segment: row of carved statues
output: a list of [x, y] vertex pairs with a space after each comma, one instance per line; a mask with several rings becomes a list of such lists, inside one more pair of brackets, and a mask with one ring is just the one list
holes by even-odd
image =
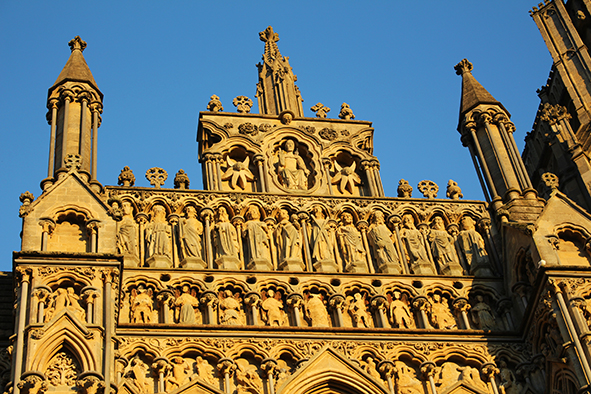
[[499, 303], [498, 313], [490, 306], [494, 303], [487, 295], [478, 293], [469, 298], [461, 297], [452, 298], [449, 294], [438, 291], [425, 296], [411, 297], [406, 290], [394, 290], [384, 295], [370, 296], [364, 289], [354, 288], [344, 294], [328, 294], [323, 290], [313, 289], [302, 294], [296, 293], [287, 294], [283, 289], [269, 288], [260, 292], [245, 292], [229, 286], [216, 292], [212, 291], [201, 291], [187, 284], [156, 293], [152, 287], [140, 283], [131, 287], [126, 296], [125, 308], [129, 308], [121, 318], [123, 322], [128, 321], [135, 324], [174, 323], [187, 325], [214, 324], [238, 326], [263, 326], [354, 327], [361, 328], [438, 329], [445, 330], [466, 329], [497, 330], [512, 329], [511, 317], [507, 316], [509, 305]]
[[460, 276], [466, 274], [489, 277], [500, 270], [487, 251], [493, 249], [488, 231], [482, 235], [476, 230], [474, 217], [466, 215], [461, 218], [459, 231], [456, 226], [446, 226], [442, 216], [435, 216], [430, 224], [422, 223], [417, 230], [413, 214], [404, 214], [401, 219], [389, 221], [389, 227], [384, 213], [378, 209], [371, 213], [369, 222], [357, 220], [352, 212], [345, 210], [338, 215], [338, 220], [328, 218], [322, 206], [314, 206], [311, 212], [294, 213], [284, 208], [265, 218], [256, 204], [248, 207], [244, 217], [237, 215], [231, 218], [225, 205], [214, 209], [202, 209], [200, 216], [196, 208], [190, 205], [185, 208], [183, 218], [167, 218], [166, 209], [160, 205], [153, 205], [149, 221], [143, 215], [138, 226], [132, 204], [125, 200], [121, 204], [121, 219], [118, 223], [117, 238], [118, 251], [125, 256], [125, 266], [136, 267], [144, 265], [163, 268], [179, 267], [201, 269], [253, 270], [268, 271], [272, 270], [403, 274]]
[[[228, 358], [217, 359], [211, 356], [199, 355], [176, 356], [169, 359], [162, 356], [154, 359], [138, 352], [134, 357], [129, 360], [122, 358], [117, 359], [116, 367], [118, 384], [120, 388], [125, 385], [133, 387], [133, 391], [143, 394], [150, 394], [158, 392], [171, 392], [183, 386], [189, 386], [197, 381], [226, 392], [259, 394], [277, 392], [298, 370], [306, 367], [306, 360], [295, 361], [290, 354], [283, 358], [258, 360], [247, 354], [232, 359]], [[489, 393], [488, 383], [494, 385], [498, 392], [506, 394], [519, 394], [527, 384], [522, 375], [515, 372], [516, 368], [509, 368], [506, 360], [500, 359], [496, 365], [491, 363], [477, 367], [459, 360], [443, 362], [439, 364], [428, 362], [418, 365], [406, 360], [380, 360], [370, 353], [366, 353], [359, 359], [350, 361], [385, 387], [396, 388], [398, 393], [413, 394], [430, 393], [429, 387], [435, 388], [437, 392], [444, 392], [457, 383], [464, 384], [479, 393]]]

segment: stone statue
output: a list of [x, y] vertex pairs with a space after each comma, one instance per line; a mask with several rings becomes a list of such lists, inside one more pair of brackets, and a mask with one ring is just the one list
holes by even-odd
[[441, 366], [437, 368], [436, 378], [436, 383], [438, 387], [437, 391], [445, 392], [447, 388], [458, 382], [460, 375], [459, 367], [456, 363], [447, 361], [449, 362], [444, 362]]
[[402, 361], [394, 361], [394, 374], [395, 386], [399, 387], [400, 394], [424, 394], [423, 386], [420, 380], [416, 376], [416, 371], [408, 366]]
[[373, 358], [368, 356], [364, 363], [364, 369], [369, 375], [375, 379], [376, 379], [381, 382], [382, 378], [380, 374], [377, 370], [377, 366]]
[[144, 285], [140, 284], [136, 289], [132, 289], [130, 298], [131, 320], [132, 323], [152, 323], [153, 313], [153, 294], [152, 289], [146, 289]]
[[151, 221], [146, 227], [146, 241], [147, 247], [146, 254], [147, 258], [146, 262], [151, 267], [170, 268], [172, 264], [170, 257], [170, 240], [171, 230], [169, 225], [166, 221], [166, 211], [164, 207], [160, 205], [155, 205], [152, 209], [152, 217]]
[[151, 392], [150, 387], [151, 385], [147, 378], [148, 366], [137, 356], [132, 359], [130, 365], [130, 369], [128, 373], [128, 376], [133, 379], [133, 383], [138, 389], [140, 394], [147, 394]]
[[251, 205], [247, 213], [247, 221], [242, 235], [245, 241], [248, 257], [247, 269], [252, 270], [273, 270], [270, 253], [270, 244], [268, 236], [269, 231], [267, 225], [260, 220], [260, 212], [258, 207], [254, 205]]
[[442, 217], [436, 216], [433, 221], [433, 228], [429, 231], [428, 239], [431, 244], [431, 249], [433, 258], [439, 266], [442, 274], [447, 275], [459, 276], [463, 275], [463, 270], [459, 262], [457, 254], [455, 250], [453, 237], [447, 232]]
[[469, 366], [462, 367], [458, 367], [460, 374], [458, 380], [466, 383], [484, 392], [488, 391], [488, 387], [485, 382], [483, 382], [480, 376], [480, 372], [476, 368]]
[[185, 384], [189, 379], [189, 374], [187, 374], [191, 372], [191, 367], [188, 362], [181, 357], [176, 356], [171, 359], [171, 371], [169, 375], [166, 380], [166, 386], [167, 392], [171, 392], [177, 388]]
[[346, 272], [364, 273], [368, 272], [367, 263], [365, 259], [365, 251], [363, 247], [363, 242], [361, 234], [353, 224], [353, 216], [348, 212], [343, 212], [341, 215], [341, 225], [337, 230], [338, 237], [340, 242], [340, 248]]
[[371, 315], [367, 308], [366, 297], [362, 296], [360, 292], [354, 294], [353, 298], [348, 306], [348, 311], [351, 316], [351, 319], [355, 327], [359, 327], [368, 328], [373, 327]]
[[492, 309], [484, 302], [484, 298], [481, 294], [476, 297], [477, 301], [476, 304], [470, 310], [472, 317], [473, 322], [482, 330], [488, 331], [498, 329], [493, 315]]
[[310, 293], [308, 299], [306, 303], [306, 310], [307, 318], [311, 327], [329, 327], [329, 318], [328, 313], [324, 304], [321, 294], [314, 294]]
[[286, 209], [281, 209], [278, 214], [278, 220], [279, 222], [275, 231], [275, 237], [278, 249], [279, 268], [283, 270], [294, 271], [303, 271], [304, 267], [302, 256], [302, 248], [299, 230], [289, 220], [289, 213]]
[[133, 207], [131, 203], [123, 200], [122, 205], [123, 216], [121, 221], [117, 222], [117, 233], [116, 237], [118, 252], [124, 255], [124, 265], [128, 267], [138, 267], [140, 262], [139, 262], [137, 242], [138, 234], [138, 227], [133, 215]]
[[470, 270], [470, 274], [481, 277], [482, 276], [494, 276], [491, 267], [489, 257], [486, 251], [484, 241], [482, 237], [475, 228], [474, 221], [470, 216], [464, 216], [460, 221], [461, 229], [457, 239], [460, 249], [465, 258]]
[[289, 190], [308, 190], [308, 180], [307, 178], [310, 172], [307, 168], [304, 161], [298, 152], [294, 140], [288, 139], [284, 144], [283, 149], [280, 149], [278, 155], [278, 174], [280, 183]]
[[217, 388], [219, 384], [218, 380], [214, 376], [214, 369], [212, 365], [208, 361], [204, 359], [199, 355], [196, 359], [195, 367], [198, 379], [199, 379]]
[[283, 309], [283, 304], [280, 293], [276, 293], [272, 290], [268, 290], [266, 298], [262, 301], [261, 307], [265, 313], [263, 316], [267, 326], [283, 326], [287, 325], [287, 316]]
[[219, 206], [216, 211], [216, 223], [213, 227], [212, 232], [212, 241], [215, 254], [215, 261], [218, 267], [222, 269], [240, 269], [239, 250], [239, 246], [238, 239], [235, 227], [230, 223], [227, 209], [223, 206]]
[[449, 308], [446, 298], [442, 298], [440, 294], [436, 293], [430, 298], [431, 304], [429, 314], [431, 324], [434, 328], [443, 329], [452, 329], [457, 327], [457, 323]]
[[409, 259], [410, 267], [414, 274], [421, 275], [435, 275], [436, 273], [434, 266], [429, 259], [426, 251], [423, 237], [420, 231], [416, 229], [412, 215], [406, 213], [402, 218], [402, 222], [403, 228], [401, 232], [401, 236], [406, 252], [407, 258]]
[[219, 311], [220, 309], [220, 324], [225, 325], [246, 325], [245, 315], [242, 309], [240, 295], [241, 294], [237, 293], [233, 295], [231, 290], [225, 290], [224, 292], [220, 292]]
[[199, 324], [202, 322], [197, 321], [195, 308], [198, 308], [199, 302], [196, 296], [197, 294], [194, 289], [190, 289], [188, 285], [184, 285], [181, 292], [176, 288], [176, 298], [174, 302], [177, 312], [177, 319], [178, 323], [183, 324]]
[[378, 271], [382, 273], [397, 274], [401, 274], [401, 267], [397, 253], [392, 240], [392, 233], [385, 224], [384, 215], [382, 211], [377, 210], [372, 215], [370, 228], [367, 234], [368, 241], [372, 250], [374, 258], [377, 264]]
[[312, 249], [312, 257], [314, 261], [314, 268], [318, 271], [336, 272], [337, 269], [333, 252], [333, 248], [329, 231], [328, 221], [325, 217], [323, 210], [320, 206], [314, 206], [312, 209], [310, 242]]
[[259, 394], [263, 393], [263, 385], [262, 380], [259, 375], [257, 367], [250, 364], [247, 359], [240, 358], [235, 361], [237, 367], [235, 372], [236, 382], [236, 394]]
[[197, 212], [194, 206], [187, 206], [185, 209], [186, 217], [180, 221], [179, 230], [179, 237], [181, 241], [183, 258], [181, 262], [181, 267], [188, 268], [207, 268], [202, 255], [202, 245], [203, 225], [197, 218]]
[[413, 317], [407, 303], [401, 299], [401, 293], [398, 291], [393, 291], [393, 298], [389, 306], [392, 323], [392, 327], [397, 328], [414, 328], [415, 326]]
[[498, 365], [499, 369], [499, 379], [500, 377], [499, 392], [502, 394], [521, 394], [523, 389], [522, 385], [518, 383], [513, 372], [508, 368], [506, 362], [503, 360], [501, 360]]
[[81, 306], [79, 301], [80, 297], [76, 295], [73, 287], [68, 287], [67, 289], [63, 288], [57, 288], [54, 293], [50, 296], [49, 303], [49, 308], [45, 311], [44, 321], [48, 322], [60, 312], [65, 309], [70, 311], [82, 322], [86, 322], [86, 315], [85, 311]]

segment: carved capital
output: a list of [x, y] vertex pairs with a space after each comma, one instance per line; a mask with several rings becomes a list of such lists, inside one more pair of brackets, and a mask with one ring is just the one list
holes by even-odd
[[278, 364], [276, 360], [271, 358], [267, 358], [267, 359], [262, 360], [260, 367], [261, 371], [263, 371], [263, 374], [267, 377], [271, 375], [272, 376], [276, 375], [277, 372], [277, 368]]
[[88, 304], [93, 304], [98, 297], [100, 296], [100, 292], [96, 288], [92, 287], [86, 287], [81, 290], [81, 295], [83, 300]]
[[119, 269], [115, 268], [105, 268], [101, 270], [101, 279], [106, 283], [111, 283], [117, 281], [120, 272]]
[[506, 313], [513, 307], [513, 303], [511, 299], [509, 298], [503, 298], [499, 300], [497, 308], [497, 312], [502, 315]]
[[453, 301], [452, 305], [454, 309], [458, 312], [466, 312], [472, 307], [469, 303], [467, 298], [463, 297], [458, 297]]
[[170, 363], [168, 359], [164, 357], [159, 357], [155, 359], [151, 365], [152, 370], [153, 370], [156, 375], [163, 374], [165, 375], [171, 368], [171, 367]]
[[218, 297], [216, 293], [212, 291], [205, 291], [201, 296], [199, 300], [202, 305], [208, 305], [206, 306], [216, 307], [218, 303]]
[[237, 215], [232, 218], [232, 224], [236, 227], [240, 229], [244, 223], [245, 222], [244, 217]]
[[75, 96], [73, 91], [69, 89], [61, 89], [60, 94], [60, 99], [63, 101], [72, 101], [72, 100], [74, 97]]
[[570, 306], [573, 308], [577, 308], [582, 311], [582, 312], [586, 310], [586, 301], [584, 298], [580, 297], [574, 297], [576, 298], [571, 298], [569, 302], [570, 302]]
[[180, 217], [179, 215], [175, 213], [172, 213], [167, 216], [167, 222], [171, 225], [175, 225], [179, 223]]
[[385, 296], [381, 295], [376, 295], [371, 298], [370, 303], [372, 309], [377, 310], [385, 310], [387, 306], [387, 300]]
[[227, 374], [231, 377], [237, 367], [233, 360], [228, 358], [221, 358], [216, 366], [219, 372], [223, 375]]
[[384, 360], [379, 363], [377, 367], [378, 371], [386, 381], [392, 378], [395, 372], [395, 366], [393, 362], [386, 360]]
[[297, 212], [298, 221], [299, 220], [302, 222], [306, 222], [309, 220], [310, 216], [311, 215], [307, 212], [304, 211], [301, 211]]
[[330, 305], [328, 306], [334, 310], [338, 310], [337, 309], [343, 310], [344, 306], [345, 298], [343, 295], [339, 294], [334, 294], [330, 296], [328, 304]]
[[160, 305], [171, 304], [175, 297], [171, 289], [164, 289], [158, 293], [157, 297], [156, 297]]
[[388, 218], [388, 223], [389, 223], [395, 228], [399, 227], [401, 223], [402, 220], [400, 216], [396, 215], [390, 215]]
[[97, 394], [99, 391], [104, 389], [105, 387], [104, 379], [102, 375], [96, 372], [88, 371], [90, 372], [85, 372], [79, 375], [78, 379], [76, 381], [76, 386], [80, 394]]
[[492, 122], [492, 117], [489, 113], [485, 112], [481, 113], [480, 113], [478, 118], [478, 122], [483, 125], [486, 125]]
[[94, 235], [98, 234], [98, 230], [101, 226], [99, 221], [95, 219], [92, 219], [86, 223], [86, 229], [89, 235]]
[[420, 366], [420, 371], [422, 375], [424, 380], [429, 380], [429, 377], [434, 377], [436, 370], [436, 365], [434, 362], [430, 361], [425, 361], [427, 362], [423, 362]]
[[260, 154], [258, 154], [254, 156], [254, 163], [258, 165], [257, 166], [260, 164], [261, 166], [264, 162], [264, 156]]
[[361, 232], [364, 233], [366, 232], [369, 226], [368, 222], [364, 220], [359, 220], [356, 224], [357, 229]]
[[48, 100], [47, 107], [50, 110], [57, 109], [59, 105], [59, 99], [57, 98], [51, 98]]
[[103, 110], [103, 106], [101, 102], [99, 101], [94, 101], [90, 103], [90, 108], [92, 112], [98, 114], [102, 114]]
[[301, 294], [297, 293], [292, 293], [287, 296], [286, 301], [287, 305], [291, 308], [300, 308], [303, 303], [303, 297]]
[[261, 298], [259, 294], [255, 292], [248, 292], [244, 297], [244, 301], [245, 305], [252, 307], [254, 306], [258, 306], [261, 302]]
[[32, 269], [30, 268], [26, 268], [21, 266], [17, 266], [15, 270], [17, 275], [16, 276], [17, 281], [21, 283], [28, 282], [26, 283], [30, 282], [31, 277], [32, 273]]
[[135, 219], [137, 223], [144, 225], [150, 220], [148, 220], [148, 216], [147, 214], [143, 212], [140, 212], [135, 215]]
[[42, 228], [42, 232], [49, 234], [53, 234], [52, 233], [56, 226], [56, 224], [54, 220], [50, 218], [42, 218], [39, 220], [39, 224]]
[[43, 394], [47, 391], [48, 387], [48, 383], [43, 373], [35, 371], [29, 371], [21, 375], [21, 380], [16, 384], [22, 394]]
[[540, 114], [540, 120], [547, 122], [551, 125], [555, 125], [557, 123], [562, 120], [570, 120], [572, 117], [567, 111], [566, 107], [559, 105], [552, 105], [549, 103], [545, 103], [542, 108]]
[[213, 209], [208, 207], [201, 208], [200, 215], [202, 219], [203, 220], [207, 220], [211, 221], [214, 215], [214, 213]]
[[43, 286], [39, 286], [35, 288], [34, 288], [32, 292], [31, 291], [31, 296], [37, 299], [37, 302], [42, 303], [40, 302], [44, 303], [47, 307], [48, 296], [52, 293], [52, 291], [49, 287]]
[[490, 382], [494, 382], [495, 381], [495, 377], [500, 371], [494, 363], [484, 363], [481, 368], [482, 374], [486, 377], [486, 381]]
[[431, 304], [430, 303], [425, 296], [416, 296], [412, 301], [412, 306], [415, 310], [420, 311], [426, 311], [430, 308]]

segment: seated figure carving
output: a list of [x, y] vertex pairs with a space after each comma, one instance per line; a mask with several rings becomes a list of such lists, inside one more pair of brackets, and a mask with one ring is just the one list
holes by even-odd
[[299, 154], [295, 142], [289, 138], [284, 144], [283, 148], [280, 149], [278, 155], [278, 162], [277, 173], [281, 185], [290, 190], [308, 190], [308, 176], [310, 172], [307, 168], [303, 159]]
[[64, 309], [70, 310], [80, 321], [85, 322], [86, 314], [85, 310], [81, 306], [79, 301], [80, 297], [75, 292], [73, 287], [68, 287], [67, 289], [63, 288], [59, 288], [50, 296], [49, 307], [45, 313], [45, 322], [49, 321], [61, 311]]

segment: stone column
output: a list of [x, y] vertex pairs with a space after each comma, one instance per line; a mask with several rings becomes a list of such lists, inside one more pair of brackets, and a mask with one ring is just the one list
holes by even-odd
[[393, 378], [395, 371], [395, 366], [393, 362], [386, 360], [379, 362], [377, 367], [378, 371], [381, 375], [383, 379], [387, 381], [388, 388], [391, 394], [396, 394], [395, 389]]
[[330, 232], [330, 237], [333, 249], [333, 255], [334, 255], [337, 268], [336, 271], [341, 273], [343, 270], [343, 263], [338, 247], [336, 240], [336, 231], [338, 224], [334, 219], [327, 219], [327, 227]]
[[236, 227], [238, 243], [239, 245], [239, 256], [242, 269], [244, 269], [245, 265], [244, 256], [244, 251], [242, 237], [242, 227], [244, 223], [244, 218], [241, 216], [236, 215], [232, 219], [232, 224]]
[[213, 325], [218, 323], [215, 308], [217, 308], [218, 302], [218, 298], [217, 294], [212, 291], [206, 291], [201, 294], [200, 300], [200, 304], [206, 306], [207, 316], [207, 324]]
[[55, 152], [56, 136], [56, 132], [57, 114], [59, 99], [54, 98], [49, 100], [47, 108], [51, 110], [51, 114], [50, 125], [51, 123], [50, 136], [49, 160], [48, 169], [48, 178], [52, 178], [54, 173]]
[[161, 290], [157, 296], [157, 300], [160, 304], [161, 308], [162, 321], [164, 324], [168, 324], [172, 323], [170, 320], [170, 307], [174, 297], [173, 291], [169, 289]]
[[211, 237], [211, 223], [214, 213], [211, 208], [203, 208], [200, 213], [200, 215], [205, 225], [204, 227], [205, 243], [205, 251], [208, 269], [214, 269], [213, 254], [213, 247]]
[[370, 191], [370, 195], [373, 196], [378, 196], [377, 192], [376, 191], [375, 179], [374, 178], [373, 173], [370, 162], [367, 160], [362, 160], [361, 163], [361, 169], [365, 171], [366, 176], [368, 185], [369, 185]]
[[[52, 292], [50, 288], [46, 286], [38, 286], [32, 291], [31, 296], [35, 298], [37, 307], [36, 319], [35, 323], [39, 323], [40, 324], [44, 323], [44, 311], [46, 304], [48, 301], [49, 296]], [[31, 321], [33, 316], [30, 316]]]
[[374, 179], [376, 184], [376, 188], [379, 196], [384, 196], [385, 194], [384, 193], [383, 186], [380, 174], [380, 165], [378, 160], [376, 159], [375, 159], [371, 161], [372, 167], [372, 169], [374, 173]]
[[493, 390], [493, 394], [499, 394], [498, 388], [496, 382], [495, 376], [500, 372], [496, 365], [492, 363], [484, 363], [486, 364], [482, 365], [481, 370], [482, 374], [486, 377], [485, 381], [489, 382]]
[[467, 311], [472, 307], [469, 303], [467, 298], [463, 297], [458, 297], [453, 301], [452, 305], [457, 314], [460, 314], [464, 327], [464, 329], [471, 329], [471, 328], [467, 314]]
[[513, 292], [518, 295], [523, 307], [523, 311], [527, 310], [528, 305], [528, 301], [529, 291], [531, 290], [531, 286], [528, 284], [524, 282], [517, 282], [512, 288]]
[[215, 167], [215, 172], [216, 184], [217, 190], [222, 190], [222, 178], [221, 169], [220, 167], [223, 160], [222, 155], [220, 154], [215, 154], [213, 158], [213, 164]]
[[78, 94], [78, 99], [81, 103], [81, 114], [80, 121], [81, 125], [80, 132], [80, 138], [79, 145], [78, 154], [84, 157], [84, 148], [86, 144], [86, 140], [89, 136], [85, 129], [86, 123], [87, 114], [86, 114], [88, 106], [90, 95], [88, 91], [83, 91]]
[[502, 132], [501, 134], [506, 136], [507, 140], [508, 149], [512, 156], [513, 161], [517, 171], [519, 175], [522, 180], [524, 188], [529, 189], [533, 189], [533, 187], [530, 180], [526, 169], [512, 134], [515, 130], [514, 124], [508, 120], [506, 116], [501, 114], [495, 115], [494, 121], [500, 128]]
[[419, 328], [429, 329], [431, 328], [428, 319], [426, 312], [430, 306], [429, 302], [425, 296], [416, 296], [412, 301], [412, 307], [417, 311], [417, 315], [420, 316], [421, 326], [423, 326]]
[[89, 252], [93, 253], [97, 253], [98, 251], [98, 230], [100, 226], [99, 221], [94, 219], [87, 222], [86, 227], [88, 233], [90, 237], [90, 250]]
[[214, 158], [212, 153], [207, 153], [203, 155], [205, 166], [206, 174], [204, 181], [205, 185], [204, 185], [206, 190], [217, 190], [217, 184], [214, 177], [213, 172], [214, 174], [213, 162]]
[[333, 195], [334, 193], [332, 186], [330, 172], [330, 168], [332, 164], [332, 162], [330, 158], [324, 157], [323, 159], [322, 157], [322, 162], [324, 170], [325, 176], [325, 182], [327, 183], [327, 187], [330, 195]]
[[477, 138], [476, 133], [476, 124], [473, 122], [467, 123], [465, 127], [471, 132], [472, 139], [477, 155], [480, 159], [480, 165], [484, 174], [493, 203], [495, 210], [499, 208], [502, 204], [502, 200], [497, 192], [492, 178], [486, 162], [483, 158], [485, 157], [483, 153]]
[[479, 225], [480, 229], [484, 232], [485, 237], [484, 238], [487, 244], [487, 248], [491, 253], [493, 260], [494, 266], [499, 274], [505, 272], [502, 266], [501, 261], [498, 255], [496, 246], [494, 240], [494, 238], [491, 233], [492, 225], [490, 218], [483, 218], [479, 220]]
[[587, 324], [584, 316], [583, 311], [587, 309], [586, 300], [581, 297], [574, 297], [569, 299], [569, 308], [571, 312], [572, 317], [580, 337], [588, 332], [589, 328]]
[[367, 221], [363, 220], [359, 220], [356, 224], [356, 226], [360, 232], [362, 236], [362, 240], [363, 244], [365, 250], [366, 260], [368, 267], [369, 273], [375, 273], [375, 268], [374, 268], [371, 256], [371, 251], [368, 244], [367, 236], [367, 232], [369, 225]]
[[180, 265], [179, 260], [180, 262], [179, 253], [178, 224], [180, 219], [179, 215], [175, 213], [167, 215], [167, 221], [170, 227], [171, 231], [171, 236], [172, 258], [172, 267], [179, 267]]
[[[19, 266], [15, 269], [17, 276], [17, 282], [20, 286], [18, 308], [18, 315], [16, 329], [16, 344], [14, 352], [14, 377], [20, 377], [22, 373], [23, 361], [24, 343], [26, 318], [29, 302], [29, 286], [32, 272], [31, 269]], [[15, 394], [19, 394], [19, 388], [16, 384], [13, 389]]]
[[278, 264], [277, 249], [275, 243], [274, 231], [276, 226], [277, 220], [273, 217], [269, 216], [264, 219], [266, 225], [268, 230], [267, 235], [269, 242], [269, 246], [271, 258], [271, 262], [274, 270], [278, 270]]
[[97, 175], [97, 166], [98, 144], [98, 128], [100, 125], [100, 115], [103, 111], [103, 107], [101, 103], [96, 101], [91, 104], [91, 109], [93, 116], [92, 144], [92, 160], [91, 175], [92, 179], [96, 179]]
[[261, 369], [263, 373], [267, 378], [268, 384], [268, 394], [275, 394], [275, 377], [277, 365], [277, 361], [273, 359], [268, 358], [261, 361]]
[[507, 330], [511, 331], [515, 330], [515, 329], [511, 315], [511, 310], [513, 303], [510, 298], [503, 298], [499, 300], [497, 310], [498, 314], [503, 317], [503, 321]]
[[112, 292], [113, 282], [119, 274], [119, 270], [115, 268], [110, 269], [104, 269], [103, 272], [102, 278], [104, 282], [104, 288], [103, 292], [104, 296], [103, 317], [103, 324], [105, 332], [104, 339], [103, 373], [105, 380], [105, 387], [110, 387], [111, 379], [110, 371], [112, 354], [112, 340], [113, 318], [114, 315], [112, 305]]
[[139, 265], [140, 267], [144, 266], [145, 262], [145, 226], [148, 221], [148, 216], [145, 212], [141, 212], [136, 214], [135, 219], [139, 225], [139, 238], [138, 236], [139, 252], [140, 256], [139, 257], [140, 262]]
[[329, 301], [328, 303], [334, 314], [334, 319], [337, 327], [344, 327], [343, 311], [345, 299], [344, 295], [338, 294], [334, 294], [329, 297]]
[[87, 324], [97, 324], [96, 318], [95, 311], [96, 310], [95, 306], [95, 302], [99, 295], [98, 289], [88, 286], [81, 290], [82, 299], [86, 302], [86, 308], [87, 306], [86, 314]]
[[233, 374], [237, 367], [233, 360], [228, 358], [223, 358], [219, 360], [217, 365], [217, 369], [224, 378], [224, 389], [226, 394], [231, 394], [232, 392], [231, 378]]
[[268, 191], [265, 180], [264, 165], [264, 156], [260, 154], [258, 154], [254, 156], [254, 161], [257, 166], [259, 175], [259, 180], [260, 184], [261, 192], [266, 192]]
[[121, 384], [121, 382], [124, 372], [126, 368], [129, 363], [127, 359], [121, 356], [117, 358], [116, 357], [115, 363], [116, 363], [115, 367], [116, 373], [117, 382], [116, 383], [117, 385]]
[[60, 98], [63, 100], [64, 104], [62, 132], [62, 140], [61, 159], [58, 170], [64, 167], [64, 160], [68, 153], [69, 153], [67, 147], [69, 139], [69, 118], [70, 104], [72, 99], [74, 95], [72, 91], [68, 89], [62, 91]]
[[292, 293], [287, 296], [286, 302], [289, 307], [292, 311], [292, 315], [294, 319], [295, 326], [302, 327], [301, 314], [301, 308], [303, 304], [303, 296], [298, 293]]
[[386, 297], [382, 295], [376, 295], [371, 298], [370, 303], [371, 308], [375, 311], [375, 314], [378, 318], [375, 326], [378, 326], [382, 328], [390, 328], [386, 314], [385, 309], [386, 311], [387, 302]]
[[166, 393], [165, 387], [164, 376], [171, 368], [169, 361], [164, 357], [159, 357], [154, 360], [151, 366], [152, 370], [157, 374], [158, 378], [158, 393]]
[[308, 213], [304, 211], [301, 211], [297, 213], [298, 218], [300, 221], [302, 228], [303, 241], [305, 262], [307, 271], [311, 272], [313, 271], [312, 260], [308, 235], [307, 227], [307, 223], [310, 217]]
[[55, 223], [52, 219], [48, 218], [42, 218], [44, 219], [40, 219], [39, 224], [42, 228], [41, 245], [41, 251], [47, 251], [48, 243], [48, 239], [51, 234], [55, 228], [56, 224]]
[[430, 361], [425, 361], [427, 362], [423, 362], [420, 366], [420, 369], [423, 379], [429, 382], [429, 385], [431, 390], [431, 394], [437, 394], [436, 388], [434, 380], [434, 376], [436, 371], [436, 364]]
[[259, 294], [255, 292], [250, 292], [245, 295], [244, 299], [244, 303], [248, 306], [250, 310], [251, 324], [253, 326], [259, 326], [259, 309], [261, 298]]

